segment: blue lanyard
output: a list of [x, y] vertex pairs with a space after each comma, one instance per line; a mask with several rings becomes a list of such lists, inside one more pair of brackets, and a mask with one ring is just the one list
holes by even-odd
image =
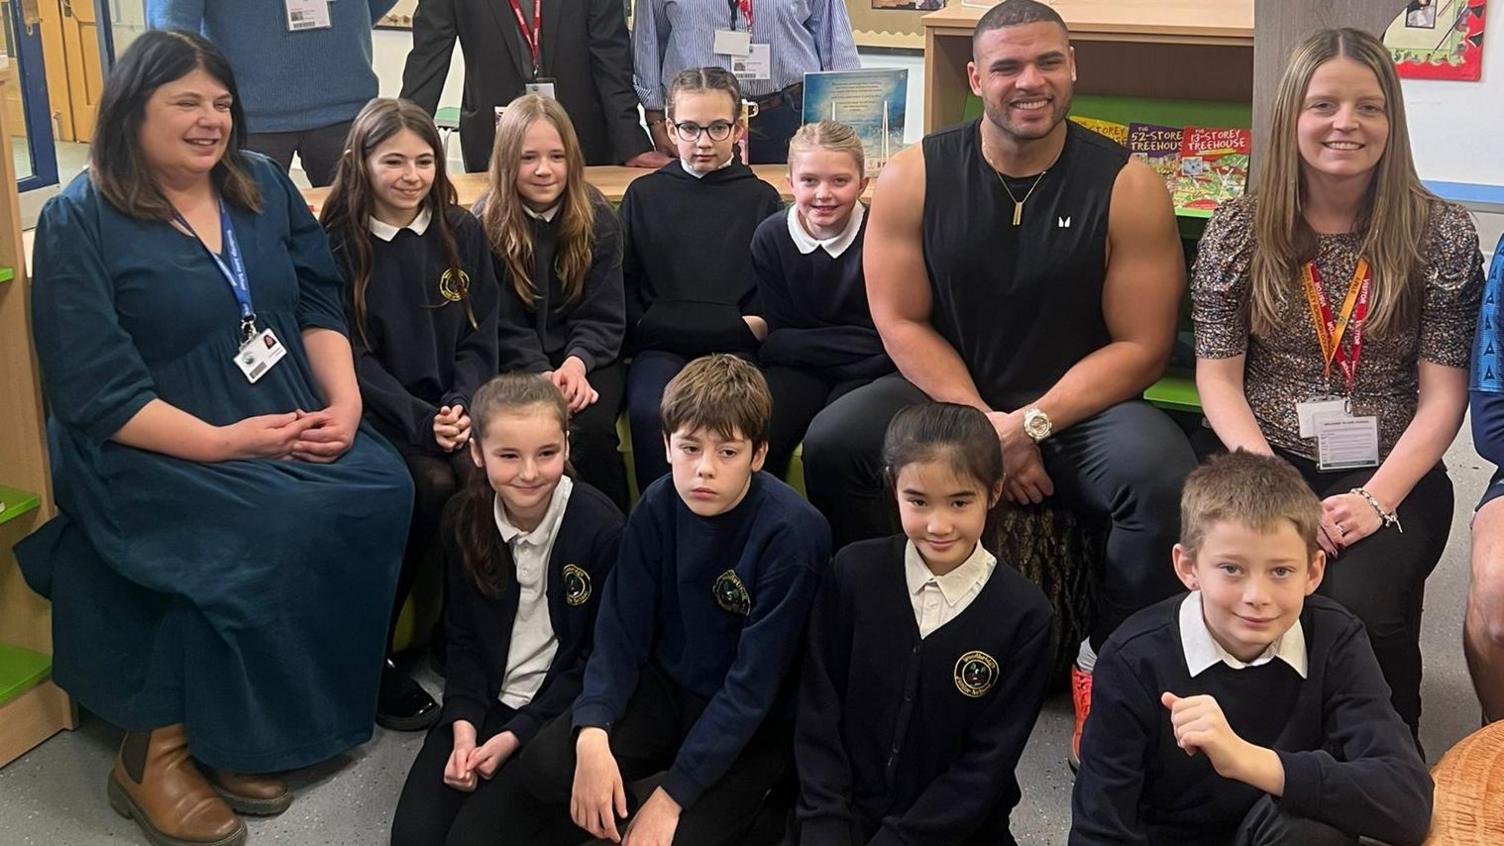
[[180, 212], [174, 211], [176, 222], [191, 233], [209, 255], [228, 282], [240, 308], [242, 341], [248, 341], [254, 337], [256, 316], [252, 304], [248, 277], [228, 209], [222, 197], [218, 199], [222, 240], [222, 246], [229, 255], [230, 264], [226, 265], [224, 260], [207, 246]]

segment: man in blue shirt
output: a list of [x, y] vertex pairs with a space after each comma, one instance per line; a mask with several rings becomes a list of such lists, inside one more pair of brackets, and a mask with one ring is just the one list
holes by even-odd
[[224, 53], [234, 72], [248, 122], [247, 147], [270, 157], [286, 169], [297, 151], [310, 183], [317, 188], [331, 183], [350, 123], [362, 107], [378, 94], [378, 79], [372, 67], [372, 26], [394, 6], [397, 0], [345, 0], [314, 5], [328, 10], [310, 15], [297, 0], [238, 0], [232, 3], [203, 0], [147, 0], [148, 23], [154, 29], [181, 29], [204, 35]]

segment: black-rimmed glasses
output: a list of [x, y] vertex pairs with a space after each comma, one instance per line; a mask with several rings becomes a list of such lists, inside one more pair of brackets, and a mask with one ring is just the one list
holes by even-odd
[[686, 142], [693, 142], [698, 140], [702, 132], [707, 133], [712, 141], [725, 141], [731, 134], [734, 124], [724, 121], [716, 121], [705, 127], [693, 122], [670, 122], [678, 138]]

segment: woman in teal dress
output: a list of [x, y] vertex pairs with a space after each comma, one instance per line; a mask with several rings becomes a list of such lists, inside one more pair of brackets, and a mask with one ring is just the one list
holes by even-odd
[[128, 731], [107, 786], [115, 809], [136, 819], [154, 843], [240, 844], [246, 829], [234, 813], [278, 813], [290, 803], [285, 781], [267, 774], [304, 767], [370, 739], [387, 622], [413, 495], [406, 468], [390, 445], [361, 422], [361, 406], [342, 309], [342, 283], [322, 230], [291, 182], [269, 159], [241, 150], [245, 129], [229, 65], [208, 41], [181, 31], [152, 31], [136, 40], [113, 70], [103, 92], [90, 168], [44, 207], [34, 255], [33, 324], [48, 409], [55, 493], [61, 514], [20, 545], [17, 553], [31, 586], [54, 601], [54, 677], [80, 704]]

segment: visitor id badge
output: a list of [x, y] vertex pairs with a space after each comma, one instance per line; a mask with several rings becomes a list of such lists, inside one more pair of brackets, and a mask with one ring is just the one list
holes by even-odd
[[548, 99], [555, 100], [557, 99], [555, 92], [555, 83], [553, 79], [544, 77], [540, 77], [531, 82], [525, 84], [525, 90], [527, 94], [534, 94]]
[[1373, 467], [1379, 465], [1379, 450], [1377, 416], [1354, 417], [1344, 416], [1326, 416], [1316, 421], [1318, 469], [1323, 471]]
[[286, 349], [280, 342], [272, 330], [268, 328], [254, 335], [251, 339], [241, 346], [235, 357], [235, 363], [250, 382], [254, 384], [268, 371], [286, 355]]
[[1299, 425], [1299, 436], [1303, 439], [1316, 437], [1316, 422], [1321, 417], [1329, 415], [1347, 416], [1349, 412], [1348, 403], [1345, 398], [1320, 398], [1297, 403], [1296, 408]]
[[291, 32], [328, 28], [332, 25], [329, 0], [284, 0], [287, 28]]
[[761, 81], [771, 79], [771, 50], [769, 44], [752, 44], [750, 53], [745, 56], [732, 56], [730, 64], [732, 73], [739, 80]]
[[712, 50], [715, 54], [746, 57], [752, 52], [751, 33], [733, 30], [718, 30], [714, 33]]

